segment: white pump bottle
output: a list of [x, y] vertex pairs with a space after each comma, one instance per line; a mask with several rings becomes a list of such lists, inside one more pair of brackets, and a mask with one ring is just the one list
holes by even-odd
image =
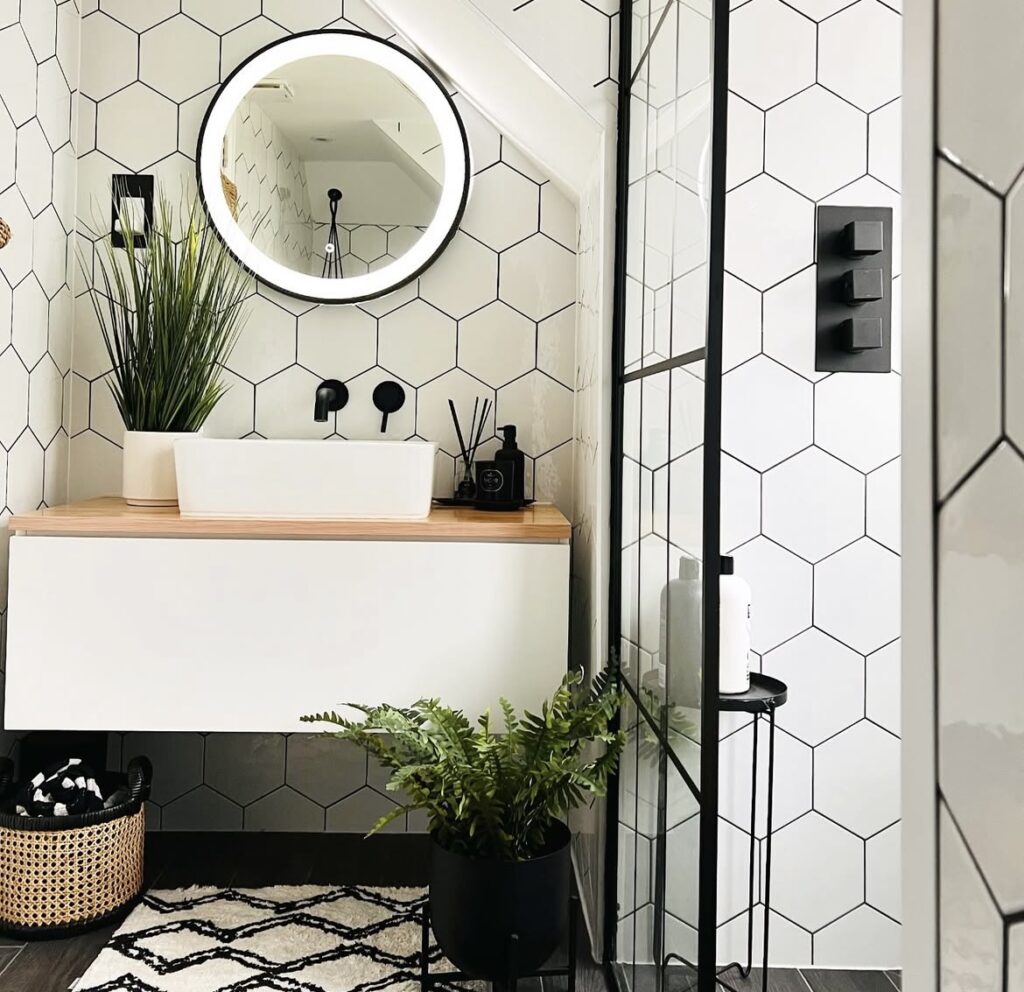
[[720, 657], [719, 690], [721, 694], [742, 694], [750, 689], [751, 617], [751, 589], [747, 582], [735, 574], [734, 558], [724, 555], [721, 560], [720, 599]]

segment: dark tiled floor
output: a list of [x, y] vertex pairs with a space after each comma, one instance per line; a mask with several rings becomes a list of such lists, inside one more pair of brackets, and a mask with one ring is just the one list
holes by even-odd
[[[416, 835], [379, 835], [367, 841], [357, 835], [303, 835], [301, 844], [295, 844], [295, 835], [253, 834], [184, 834], [158, 833], [147, 837], [146, 887], [175, 888], [197, 885], [251, 887], [286, 884], [425, 885], [429, 839]], [[117, 927], [115, 923], [78, 938], [20, 944], [0, 938], [0, 992], [65, 992], [74, 980], [83, 974]], [[769, 992], [895, 992], [899, 987], [899, 973], [780, 969], [770, 973]], [[607, 992], [603, 970], [590, 959], [584, 927], [579, 925], [577, 992]], [[737, 992], [761, 992], [760, 972], [756, 971], [745, 981], [733, 972], [721, 976]], [[522, 992], [541, 992], [535, 982], [522, 984]], [[555, 992], [564, 982], [553, 982], [544, 992]]]
[[[429, 839], [418, 835], [378, 835], [366, 841], [359, 835], [303, 835], [299, 845], [294, 835], [251, 834], [152, 834], [147, 838], [146, 887], [177, 888], [195, 885], [250, 887], [290, 884], [426, 885]], [[72, 939], [19, 944], [0, 937], [0, 992], [63, 992], [85, 972], [118, 925], [113, 924]], [[583, 924], [579, 921], [577, 992], [605, 992], [604, 971], [590, 959]], [[546, 982], [544, 992], [558, 992], [565, 979]], [[522, 992], [542, 992], [539, 981], [523, 983]]]
[[885, 971], [849, 971], [843, 972], [815, 969], [805, 969], [800, 972], [813, 992], [895, 992], [896, 986]]
[[[808, 992], [808, 988], [797, 969], [774, 969], [769, 972], [768, 992]], [[721, 977], [723, 982], [738, 992], [762, 992], [762, 969], [754, 969], [749, 977], [743, 980], [736, 971], [724, 973]]]
[[[879, 971], [845, 971], [825, 969], [777, 969], [769, 973], [768, 992], [896, 992], [899, 988], [899, 973]], [[755, 968], [749, 978], [743, 980], [735, 972], [724, 974], [721, 979], [738, 992], [762, 992], [762, 971]]]

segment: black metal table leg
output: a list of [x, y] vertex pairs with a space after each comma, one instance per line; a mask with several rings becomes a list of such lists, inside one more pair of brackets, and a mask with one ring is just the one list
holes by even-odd
[[771, 868], [772, 846], [774, 766], [775, 748], [775, 706], [769, 708], [769, 741], [767, 783], [768, 792], [767, 796], [764, 886], [763, 964], [762, 992], [768, 992], [769, 940]]
[[580, 909], [580, 903], [579, 896], [574, 892], [570, 895], [568, 931], [567, 970], [567, 992], [576, 992], [577, 945], [578, 934], [577, 929], [577, 922]]
[[420, 971], [420, 980], [421, 992], [427, 992], [429, 985], [429, 945], [430, 931], [429, 902], [425, 902], [422, 915], [422, 921]]
[[509, 936], [508, 951], [508, 960], [507, 983], [504, 992], [516, 992], [518, 979], [518, 953], [519, 939], [518, 934], [514, 933]]
[[[751, 673], [750, 688], [746, 693], [721, 695], [719, 701], [720, 712], [743, 712], [753, 715], [753, 731], [748, 902], [747, 962], [745, 967], [739, 962], [732, 962], [720, 971], [719, 975], [736, 968], [745, 979], [752, 973], [755, 913], [757, 904], [755, 889], [757, 859], [756, 821], [759, 754], [759, 721], [767, 715], [769, 723], [769, 744], [767, 778], [767, 806], [763, 894], [764, 907], [762, 992], [767, 992], [768, 985], [770, 892], [772, 844], [776, 709], [788, 700], [788, 686], [779, 680], [761, 673]], [[719, 985], [731, 990], [727, 983], [719, 979]]]
[[740, 968], [741, 977], [748, 978], [752, 970], [754, 917], [756, 908], [755, 891], [756, 843], [756, 821], [758, 758], [758, 732], [760, 716], [755, 713], [753, 719], [752, 778], [751, 799], [750, 836], [748, 894], [748, 919], [747, 962], [745, 968]]

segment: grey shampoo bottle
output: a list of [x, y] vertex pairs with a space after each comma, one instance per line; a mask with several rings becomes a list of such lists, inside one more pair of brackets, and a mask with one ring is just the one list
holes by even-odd
[[678, 577], [669, 581], [662, 591], [661, 598], [659, 660], [668, 701], [670, 705], [699, 708], [701, 704], [702, 624], [702, 584], [700, 562], [683, 554], [680, 559]]

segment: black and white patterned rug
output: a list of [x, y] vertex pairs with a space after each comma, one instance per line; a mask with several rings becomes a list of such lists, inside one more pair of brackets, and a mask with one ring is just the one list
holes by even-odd
[[[382, 990], [417, 992], [421, 935], [420, 918], [426, 895], [422, 889], [298, 886], [244, 890], [204, 888], [150, 892], [113, 937], [75, 988], [75, 992], [376, 992]], [[441, 958], [436, 947], [431, 946], [431, 959]]]

